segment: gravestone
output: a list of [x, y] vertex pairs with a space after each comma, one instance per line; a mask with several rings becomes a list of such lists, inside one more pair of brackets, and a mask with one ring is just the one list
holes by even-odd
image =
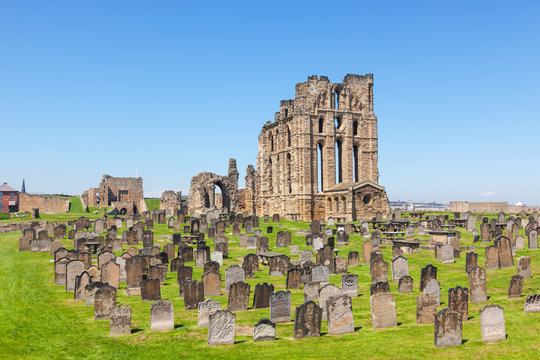
[[331, 296], [339, 295], [343, 293], [340, 289], [334, 285], [330, 284], [327, 284], [322, 287], [319, 291], [319, 300], [318, 302], [322, 309], [322, 316], [323, 320], [327, 320], [326, 307], [326, 300]]
[[482, 302], [487, 300], [487, 290], [486, 271], [479, 267], [475, 267], [468, 272], [469, 284], [470, 302]]
[[297, 245], [290, 245], [290, 254], [293, 255], [298, 255], [299, 253], [299, 246]]
[[391, 261], [392, 277], [392, 281], [399, 281], [400, 278], [404, 276], [408, 276], [409, 275], [408, 266], [408, 260], [402, 256], [397, 256]]
[[461, 286], [457, 286], [454, 288], [450, 288], [448, 291], [448, 308], [454, 310], [458, 311], [462, 316], [462, 321], [466, 321], [468, 318], [468, 307], [469, 291], [467, 287], [462, 288]]
[[537, 249], [538, 247], [538, 233], [536, 229], [533, 229], [529, 231], [528, 236], [528, 248], [531, 249]]
[[478, 266], [478, 254], [475, 252], [467, 252], [466, 255], [466, 271], [467, 273], [473, 268], [477, 266]]
[[143, 244], [143, 247], [148, 248], [150, 248], [154, 246], [154, 234], [152, 230], [147, 230], [143, 232], [142, 240]]
[[300, 261], [301, 265], [309, 261], [312, 262], [313, 260], [313, 252], [309, 250], [303, 250], [300, 254]]
[[530, 294], [526, 299], [524, 307], [524, 312], [528, 313], [529, 312], [540, 312], [540, 295], [536, 294]]
[[314, 282], [318, 282], [323, 286], [329, 283], [329, 272], [328, 268], [323, 265], [317, 265], [312, 267], [311, 272], [311, 281]]
[[106, 284], [96, 291], [93, 298], [94, 302], [94, 319], [97, 320], [108, 319], [113, 310], [116, 306], [116, 289], [113, 287]]
[[444, 347], [462, 345], [462, 321], [461, 314], [457, 311], [446, 308], [435, 314], [434, 338], [436, 347]]
[[451, 245], [446, 244], [442, 246], [441, 246], [440, 250], [442, 263], [445, 264], [449, 264], [454, 263], [454, 249]]
[[110, 321], [110, 335], [113, 336], [123, 335], [127, 335], [131, 334], [131, 318], [132, 310], [131, 306], [125, 306], [121, 305], [114, 308], [111, 313], [109, 317]]
[[161, 298], [160, 283], [159, 279], [153, 278], [149, 278], [142, 281], [140, 285], [141, 289], [141, 298], [143, 302], [160, 300]]
[[199, 249], [195, 250], [195, 266], [198, 267], [203, 267], [206, 262], [211, 260], [210, 255], [210, 249], [208, 246], [204, 246]]
[[429, 279], [433, 278], [436, 279], [437, 277], [437, 268], [430, 264], [429, 264], [422, 268], [421, 270], [420, 291], [423, 291], [426, 283]]
[[363, 260], [364, 264], [370, 264], [371, 254], [373, 250], [373, 244], [370, 242], [372, 241], [365, 241], [362, 246], [363, 250]]
[[174, 329], [174, 310], [172, 302], [164, 300], [159, 300], [151, 304], [151, 331], [166, 331]]
[[269, 304], [270, 306], [270, 320], [275, 323], [286, 323], [291, 321], [291, 291], [278, 291], [270, 294]]
[[501, 237], [496, 240], [496, 246], [498, 251], [499, 257], [499, 267], [501, 268], [514, 267], [514, 263], [512, 253], [512, 246], [509, 238]]
[[412, 292], [413, 282], [413, 278], [410, 276], [404, 276], [399, 279], [398, 288], [398, 293], [408, 293]]
[[389, 293], [390, 291], [389, 283], [387, 282], [378, 282], [374, 284], [371, 284], [370, 287], [370, 295], [374, 295], [380, 293]]
[[273, 257], [268, 260], [269, 276], [285, 276], [288, 266], [288, 262], [287, 259], [289, 258], [284, 255], [280, 256]]
[[517, 259], [517, 274], [522, 276], [525, 278], [531, 278], [531, 258], [528, 256], [523, 256]]
[[326, 304], [326, 310], [328, 321], [328, 331], [330, 335], [349, 333], [354, 332], [354, 323], [351, 297], [343, 293], [342, 295], [332, 296], [327, 299]]
[[237, 282], [244, 282], [245, 280], [245, 275], [244, 270], [241, 266], [237, 265], [231, 265], [230, 267], [225, 270], [225, 289], [227, 294], [231, 285]]
[[287, 271], [286, 288], [289, 289], [296, 289], [300, 288], [301, 280], [301, 270], [297, 268], [291, 268]]
[[295, 314], [293, 336], [296, 339], [308, 337], [318, 337], [320, 336], [322, 320], [322, 310], [317, 304], [312, 301], [308, 301], [303, 304], [297, 307], [296, 306]]
[[323, 237], [319, 236], [314, 236], [313, 239], [313, 250], [315, 251], [319, 251], [324, 246]]
[[521, 297], [521, 295], [523, 284], [524, 279], [523, 276], [519, 275], [515, 275], [511, 277], [511, 278], [508, 291], [508, 298], [517, 298]]
[[388, 280], [388, 263], [381, 259], [379, 259], [373, 263], [373, 267], [372, 265], [371, 270], [372, 283], [383, 282], [387, 282]]
[[436, 279], [430, 278], [425, 284], [423, 291], [425, 295], [432, 295], [436, 297], [438, 303], [436, 304], [439, 305], [440, 303], [440, 284]]
[[144, 262], [142, 256], [133, 256], [133, 257], [126, 259], [126, 276], [127, 288], [140, 288], [140, 284], [143, 279], [143, 266]]
[[492, 245], [491, 245], [485, 248], [486, 267], [486, 270], [498, 269], [500, 267], [499, 264], [499, 252], [496, 246]]
[[68, 262], [66, 266], [66, 270], [65, 291], [75, 291], [75, 281], [76, 277], [81, 275], [86, 269], [84, 262], [80, 260], [73, 260]]
[[208, 327], [209, 323], [209, 316], [215, 313], [216, 311], [221, 310], [221, 303], [216, 301], [212, 299], [207, 299], [198, 304], [198, 327]]
[[502, 340], [506, 339], [505, 325], [503, 308], [497, 305], [488, 305], [480, 309], [480, 316], [481, 328], [482, 340], [485, 342], [490, 342]]
[[370, 304], [373, 328], [380, 328], [397, 326], [396, 314], [395, 309], [395, 302], [393, 294], [389, 293], [379, 293], [370, 297]]
[[101, 281], [110, 285], [117, 289], [119, 288], [120, 276], [120, 266], [113, 260], [111, 260], [102, 266], [101, 273]]
[[269, 301], [270, 295], [274, 290], [274, 285], [266, 283], [261, 284], [257, 284], [255, 287], [253, 303], [253, 309], [260, 308], [265, 308], [269, 307]]
[[221, 252], [217, 251], [211, 253], [211, 261], [216, 262], [221, 266], [223, 265], [223, 255]]
[[522, 235], [517, 235], [515, 238], [515, 249], [518, 250], [522, 250], [524, 249], [524, 245], [525, 239]]
[[93, 280], [92, 278], [87, 271], [83, 271], [80, 275], [76, 277], [75, 282], [74, 296], [74, 300], [86, 300], [87, 296], [86, 287], [86, 285], [90, 284]]
[[245, 276], [246, 279], [250, 279], [255, 278], [255, 274], [259, 269], [258, 256], [252, 253], [245, 256], [244, 259], [242, 266]]
[[248, 309], [250, 289], [250, 285], [246, 283], [241, 281], [242, 282], [236, 282], [230, 285], [229, 291], [228, 302], [228, 310], [233, 311], [239, 311]]
[[190, 281], [186, 280], [184, 284], [183, 290], [184, 298], [184, 306], [186, 310], [198, 309], [198, 304], [204, 300], [204, 285], [202, 282], [198, 282], [194, 280]]
[[256, 323], [253, 328], [253, 341], [255, 342], [260, 341], [264, 341], [275, 340], [276, 332], [276, 326], [273, 322], [268, 319], [263, 318]]
[[[417, 308], [416, 313], [417, 323], [433, 323], [435, 319], [435, 315], [437, 311], [437, 306], [439, 305], [439, 301], [437, 300], [436, 296], [428, 294], [425, 294], [417, 296]], [[435, 282], [436, 280], [431, 279]]]
[[304, 299], [305, 301], [314, 300], [318, 300], [320, 287], [321, 284], [318, 282], [310, 282], [312, 281], [304, 283]]
[[348, 255], [348, 266], [359, 266], [359, 264], [360, 260], [358, 251], [350, 251]]
[[173, 258], [170, 263], [170, 271], [173, 272], [177, 272], [177, 271], [180, 266], [184, 266], [184, 261], [182, 258], [179, 257]]
[[201, 277], [201, 281], [204, 286], [204, 297], [218, 296], [222, 295], [221, 294], [221, 276], [219, 272], [215, 271], [209, 271], [204, 273]]
[[235, 314], [228, 310], [217, 310], [216, 312], [209, 316], [208, 344], [209, 346], [226, 345], [234, 345], [235, 331]]
[[335, 260], [335, 274], [347, 274], [348, 272], [347, 263], [347, 259], [346, 259], [343, 257], [336, 257]]
[[347, 275], [343, 275], [341, 278], [341, 285], [342, 293], [347, 295], [351, 297], [355, 297], [358, 296], [358, 276], [353, 274], [349, 274]]
[[66, 273], [67, 265], [71, 260], [67, 256], [56, 261], [54, 265], [55, 277], [55, 285], [59, 285], [64, 286], [66, 285]]

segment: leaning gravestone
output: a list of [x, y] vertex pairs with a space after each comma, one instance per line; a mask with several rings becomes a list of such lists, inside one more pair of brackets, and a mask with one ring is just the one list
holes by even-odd
[[422, 292], [427, 281], [431, 278], [437, 279], [437, 268], [430, 264], [428, 264], [428, 265], [421, 269], [420, 292], [421, 290]]
[[318, 337], [320, 336], [322, 320], [322, 310], [317, 304], [312, 301], [308, 301], [303, 304], [297, 307], [296, 306], [295, 314], [293, 336], [296, 339], [307, 337]]
[[441, 347], [456, 346], [462, 344], [462, 321], [461, 314], [457, 311], [446, 308], [435, 314], [435, 327], [434, 331], [435, 347]]
[[86, 286], [92, 282], [92, 278], [87, 271], [83, 271], [81, 275], [76, 277], [75, 283], [74, 296], [74, 300], [86, 300], [87, 297]]
[[174, 310], [172, 302], [164, 300], [159, 300], [151, 304], [151, 331], [165, 331], [174, 329]]
[[319, 305], [321, 306], [322, 310], [322, 316], [323, 320], [327, 319], [326, 308], [326, 301], [330, 296], [334, 296], [342, 294], [342, 293], [341, 289], [340, 289], [334, 285], [330, 284], [328, 284], [324, 286], [319, 290]]
[[241, 266], [237, 265], [231, 265], [230, 267], [225, 270], [225, 290], [227, 294], [231, 285], [237, 282], [244, 282], [245, 280], [245, 275], [244, 270]]
[[131, 320], [132, 308], [129, 306], [122, 306], [115, 307], [112, 311], [109, 318], [110, 320], [110, 336], [127, 335], [131, 334]]
[[497, 341], [506, 339], [505, 325], [503, 308], [497, 305], [488, 305], [480, 309], [481, 332], [483, 341], [488, 342]]
[[470, 302], [482, 302], [487, 300], [487, 290], [486, 271], [479, 267], [475, 267], [468, 272], [469, 284]]
[[221, 303], [216, 301], [212, 299], [206, 299], [206, 300], [198, 304], [198, 327], [208, 327], [209, 321], [209, 316], [215, 313], [216, 311], [221, 310]]
[[531, 258], [528, 256], [523, 256], [517, 259], [517, 273], [525, 278], [531, 278]]
[[397, 326], [395, 306], [395, 302], [393, 294], [389, 293], [380, 293], [371, 296], [370, 301], [371, 312], [373, 328], [377, 328], [390, 327]]
[[275, 340], [276, 332], [276, 326], [273, 322], [268, 319], [263, 318], [254, 325], [253, 330], [253, 340], [254, 342], [258, 341], [262, 341]]
[[478, 265], [478, 254], [475, 252], [467, 252], [466, 255], [466, 271], [467, 273], [473, 268]]
[[270, 320], [274, 323], [285, 323], [291, 321], [291, 291], [278, 291], [270, 294]]
[[217, 310], [215, 313], [209, 316], [208, 344], [209, 346], [224, 345], [233, 345], [235, 336], [235, 314], [234, 314], [228, 310]]
[[524, 279], [523, 276], [519, 275], [515, 275], [511, 277], [510, 283], [508, 291], [508, 298], [517, 298], [521, 297], [521, 295], [523, 284]]
[[326, 304], [326, 310], [328, 321], [328, 331], [330, 335], [348, 333], [354, 332], [354, 323], [351, 297], [347, 295], [343, 294], [342, 295], [332, 296], [327, 299]]
[[504, 237], [500, 237], [496, 242], [496, 244], [499, 256], [499, 264], [500, 268], [514, 267], [512, 252], [512, 247], [511, 242], [508, 238]]
[[296, 289], [300, 288], [301, 280], [301, 270], [297, 268], [291, 268], [287, 271], [286, 288], [289, 289]]
[[312, 281], [304, 283], [304, 301], [314, 300], [318, 300], [318, 296], [320, 288], [321, 283], [319, 282], [313, 282]]
[[85, 272], [85, 265], [83, 261], [77, 260], [73, 260], [68, 262], [66, 266], [66, 278], [65, 287], [66, 291], [75, 291], [75, 281], [76, 277], [81, 275], [84, 270]]

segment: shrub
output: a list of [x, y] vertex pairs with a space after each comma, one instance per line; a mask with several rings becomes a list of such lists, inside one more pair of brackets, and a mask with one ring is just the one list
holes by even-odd
[[9, 219], [10, 218], [9, 213], [0, 212], [0, 220], [7, 219]]

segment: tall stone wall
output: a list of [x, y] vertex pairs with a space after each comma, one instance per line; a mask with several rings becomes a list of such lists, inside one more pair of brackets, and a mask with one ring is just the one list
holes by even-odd
[[464, 212], [469, 211], [475, 213], [497, 213], [501, 212], [510, 213], [519, 213], [523, 211], [527, 213], [532, 213], [535, 211], [540, 211], [540, 207], [536, 206], [520, 206], [510, 205], [506, 202], [479, 202], [457, 201], [450, 202], [450, 207], [449, 211], [454, 212]]
[[378, 167], [378, 149], [377, 118], [373, 112], [373, 74], [368, 74], [364, 76], [348, 74], [341, 83], [331, 83], [327, 77], [310, 76], [307, 82], [297, 84], [295, 99], [280, 101], [280, 111], [275, 114], [274, 121], [265, 124], [258, 138], [258, 148], [257, 165], [260, 187], [255, 198], [256, 213], [260, 215], [278, 213], [283, 216], [297, 217], [306, 221], [316, 218], [327, 217], [324, 193], [342, 184], [352, 184], [367, 181], [377, 185], [379, 176]]
[[40, 213], [51, 213], [68, 212], [70, 205], [69, 199], [65, 199], [55, 196], [34, 195], [24, 194], [20, 193], [19, 211], [26, 212], [31, 212], [33, 209], [38, 208]]
[[181, 191], [176, 192], [172, 190], [167, 190], [162, 193], [162, 195], [160, 201], [160, 210], [169, 210], [174, 214], [176, 209], [181, 209], [182, 204], [181, 201], [182, 194]]
[[141, 213], [147, 209], [144, 199], [143, 186], [143, 179], [140, 177], [112, 177], [104, 174], [97, 188], [90, 188], [82, 194], [82, 197], [87, 206], [114, 206], [116, 202], [121, 203], [132, 202], [134, 206], [134, 210]]

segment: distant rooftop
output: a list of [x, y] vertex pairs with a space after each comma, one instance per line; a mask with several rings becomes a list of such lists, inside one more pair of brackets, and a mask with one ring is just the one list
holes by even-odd
[[3, 185], [0, 186], [0, 192], [18, 192], [17, 190], [7, 185], [7, 182], [4, 182]]

